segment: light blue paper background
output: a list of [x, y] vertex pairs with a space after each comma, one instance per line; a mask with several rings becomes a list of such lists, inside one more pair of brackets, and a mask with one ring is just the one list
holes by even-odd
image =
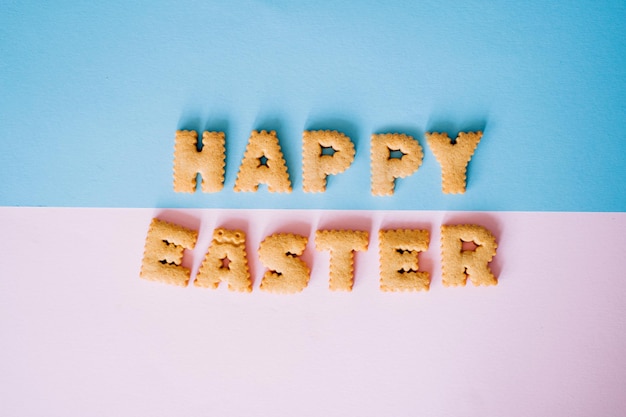
[[[626, 136], [626, 5], [625, 1], [521, 2], [516, 1], [348, 2], [322, 1], [303, 3], [283, 1], [233, 2], [24, 2], [4, 0], [0, 6], [0, 206], [199, 207], [579, 211], [626, 211]], [[228, 138], [225, 190], [216, 194], [177, 195], [172, 188], [173, 141], [175, 129], [224, 130]], [[252, 129], [277, 129], [295, 191], [291, 194], [235, 193], [232, 189], [249, 135]], [[425, 149], [424, 164], [414, 176], [398, 181], [394, 197], [371, 197], [369, 190], [369, 135], [391, 130], [415, 135]], [[302, 193], [301, 131], [318, 128], [343, 130], [356, 143], [357, 157], [349, 171], [332, 178], [325, 194]], [[424, 131], [457, 131], [482, 129], [486, 132], [470, 164], [467, 194], [445, 196], [441, 191], [440, 168], [424, 139]]]

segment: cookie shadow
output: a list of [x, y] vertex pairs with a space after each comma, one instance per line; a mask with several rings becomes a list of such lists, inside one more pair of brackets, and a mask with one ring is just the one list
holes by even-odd
[[335, 130], [348, 136], [353, 143], [358, 153], [358, 147], [360, 140], [360, 130], [357, 124], [344, 118], [328, 116], [309, 116], [305, 124], [305, 130], [315, 131], [316, 130], [329, 130], [333, 131]]

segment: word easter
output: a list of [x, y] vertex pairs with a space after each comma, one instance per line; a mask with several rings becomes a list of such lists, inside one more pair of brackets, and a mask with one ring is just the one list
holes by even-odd
[[[210, 194], [223, 189], [225, 168], [225, 132], [204, 131], [202, 135], [202, 146], [199, 151], [198, 132], [190, 130], [176, 131], [174, 152], [173, 183], [175, 192], [195, 192], [197, 186], [196, 177], [200, 174], [202, 191]], [[234, 187], [235, 192], [256, 192], [260, 184], [266, 184], [269, 192], [288, 193], [292, 191], [291, 183], [276, 131], [252, 131], [240, 166]], [[355, 158], [355, 146], [348, 136], [336, 130], [303, 131], [302, 153], [303, 181], [303, 191], [310, 193], [320, 193], [326, 190], [327, 176], [342, 173], [349, 168]], [[409, 135], [396, 133], [371, 135], [371, 194], [378, 196], [393, 195], [396, 178], [404, 178], [416, 172], [422, 163], [423, 153], [420, 143]], [[442, 192], [447, 193], [464, 193], [466, 189], [466, 173], [469, 162], [482, 136], [482, 131], [472, 132], [462, 132], [452, 141], [446, 133], [426, 133], [426, 139], [441, 167], [442, 173]]]
[[[474, 225], [441, 225], [442, 279], [444, 286], [464, 286], [468, 278], [475, 285], [497, 285], [497, 279], [492, 273], [488, 265], [496, 254], [497, 243], [495, 238], [485, 227]], [[429, 272], [419, 270], [418, 254], [429, 248], [429, 231], [416, 229], [399, 229], [395, 230], [379, 230], [379, 282], [381, 291], [428, 291], [430, 284]], [[147, 236], [140, 275], [144, 279], [182, 286], [187, 286], [190, 280], [190, 270], [181, 266], [184, 249], [194, 249], [199, 232], [154, 218], [151, 223]], [[310, 276], [310, 268], [300, 257], [304, 252], [308, 240], [306, 236], [288, 233], [277, 233], [266, 237], [260, 244], [258, 250], [259, 259], [267, 269], [262, 278], [259, 288], [263, 291], [282, 294], [297, 293], [307, 287]], [[252, 292], [252, 282], [249, 271], [246, 249], [246, 236], [243, 231], [217, 228], [194, 282], [194, 286], [215, 289], [223, 281], [231, 291]], [[317, 230], [315, 234], [315, 247], [317, 251], [326, 251], [330, 252], [329, 279], [329, 289], [337, 291], [351, 291], [354, 283], [354, 252], [368, 250], [369, 236], [368, 231], [342, 230]], [[470, 241], [474, 244], [470, 248], [466, 247]]]

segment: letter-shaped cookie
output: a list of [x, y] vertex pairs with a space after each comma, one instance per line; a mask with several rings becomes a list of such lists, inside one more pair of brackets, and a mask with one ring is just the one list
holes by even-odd
[[467, 167], [472, 156], [482, 136], [482, 131], [475, 132], [460, 132], [455, 141], [453, 143], [446, 133], [426, 133], [427, 142], [439, 163], [442, 170], [442, 189], [443, 193], [450, 194], [465, 193], [466, 187], [466, 179]]
[[336, 290], [351, 291], [353, 286], [354, 276], [354, 251], [365, 251], [368, 247], [368, 233], [364, 231], [340, 230], [317, 230], [315, 237], [316, 250], [321, 251], [325, 250], [330, 251], [330, 268], [329, 288], [334, 291]]
[[189, 229], [154, 218], [152, 221], [147, 234], [145, 245], [145, 249], [140, 273], [140, 277], [148, 280], [155, 281], [181, 286], [187, 286], [190, 278], [190, 270], [181, 266], [184, 249], [192, 249], [195, 245], [197, 238], [197, 232]]
[[[335, 175], [345, 171], [351, 164], [354, 159], [355, 151], [354, 145], [349, 137], [340, 132], [327, 130], [320, 130], [316, 131], [305, 131], [303, 134], [303, 192], [324, 192], [326, 188], [326, 177], [329, 175]], [[323, 148], [333, 148], [334, 154], [323, 154]]]
[[208, 288], [216, 289], [221, 281], [227, 281], [229, 290], [233, 291], [248, 292], [252, 291], [252, 285], [248, 265], [245, 244], [245, 233], [238, 230], [230, 230], [219, 228], [214, 230], [212, 243], [211, 244], [194, 282], [194, 286]]
[[300, 292], [308, 285], [310, 274], [310, 270], [304, 261], [297, 257], [303, 253], [307, 243], [307, 238], [299, 235], [278, 233], [266, 237], [259, 247], [259, 259], [268, 269], [265, 273], [260, 285], [260, 289], [268, 292], [286, 294]]
[[203, 132], [202, 145], [202, 151], [197, 150], [198, 135], [196, 131], [184, 131], [176, 131], [175, 141], [173, 174], [174, 184], [174, 191], [192, 193], [196, 191], [196, 174], [201, 173], [201, 188], [204, 193], [213, 193], [222, 190], [224, 181], [225, 165], [225, 134], [221, 132]]
[[418, 258], [418, 253], [428, 249], [429, 243], [429, 232], [424, 230], [403, 229], [405, 230], [379, 230], [380, 260], [380, 290], [385, 291], [414, 291], [429, 290], [430, 281], [429, 272], [419, 271]]
[[269, 192], [279, 192], [290, 193], [292, 190], [288, 174], [286, 165], [277, 136], [275, 131], [268, 132], [264, 130], [260, 132], [256, 131], [252, 132], [235, 182], [234, 191], [239, 192], [257, 192], [259, 184], [266, 184]]
[[[492, 273], [488, 265], [496, 254], [497, 243], [495, 237], [485, 227], [474, 225], [441, 225], [442, 277], [444, 286], [465, 286], [468, 276], [473, 285], [497, 285], [497, 279]], [[473, 250], [463, 250], [463, 242], [473, 242], [477, 247]]]
[[[394, 191], [396, 178], [404, 178], [416, 172], [421, 164], [423, 159], [423, 152], [419, 143], [411, 136], [404, 134], [393, 134], [373, 134], [371, 137], [371, 193], [376, 196], [393, 195]], [[392, 158], [392, 151], [398, 151], [402, 154], [400, 158]]]

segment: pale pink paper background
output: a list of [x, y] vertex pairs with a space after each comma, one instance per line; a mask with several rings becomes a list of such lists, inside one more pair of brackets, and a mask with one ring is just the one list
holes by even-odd
[[[207, 416], [347, 416], [534, 416], [626, 415], [626, 344], [625, 213], [529, 213], [264, 211], [0, 208], [0, 333], [0, 416]], [[215, 291], [168, 286], [138, 279], [146, 231], [153, 215], [201, 230], [197, 248], [187, 255], [186, 263], [197, 270], [215, 226], [242, 228], [248, 233], [249, 260], [255, 282], [252, 294], [229, 293], [224, 286]], [[311, 241], [303, 258], [313, 267], [310, 285], [302, 294], [288, 296], [270, 295], [257, 290], [263, 270], [256, 257], [256, 248], [265, 235], [277, 232], [292, 232], [312, 236], [317, 228], [358, 228], [371, 231], [370, 251], [356, 254], [356, 284], [352, 293], [334, 293], [327, 290], [328, 254], [316, 252]], [[496, 233], [500, 247], [492, 267], [500, 278], [499, 286], [488, 288], [444, 288], [441, 283], [439, 252], [440, 223], [480, 223]], [[382, 227], [426, 227], [431, 233], [431, 249], [421, 255], [421, 267], [431, 272], [433, 280], [429, 293], [393, 294], [379, 292], [377, 230]]]

